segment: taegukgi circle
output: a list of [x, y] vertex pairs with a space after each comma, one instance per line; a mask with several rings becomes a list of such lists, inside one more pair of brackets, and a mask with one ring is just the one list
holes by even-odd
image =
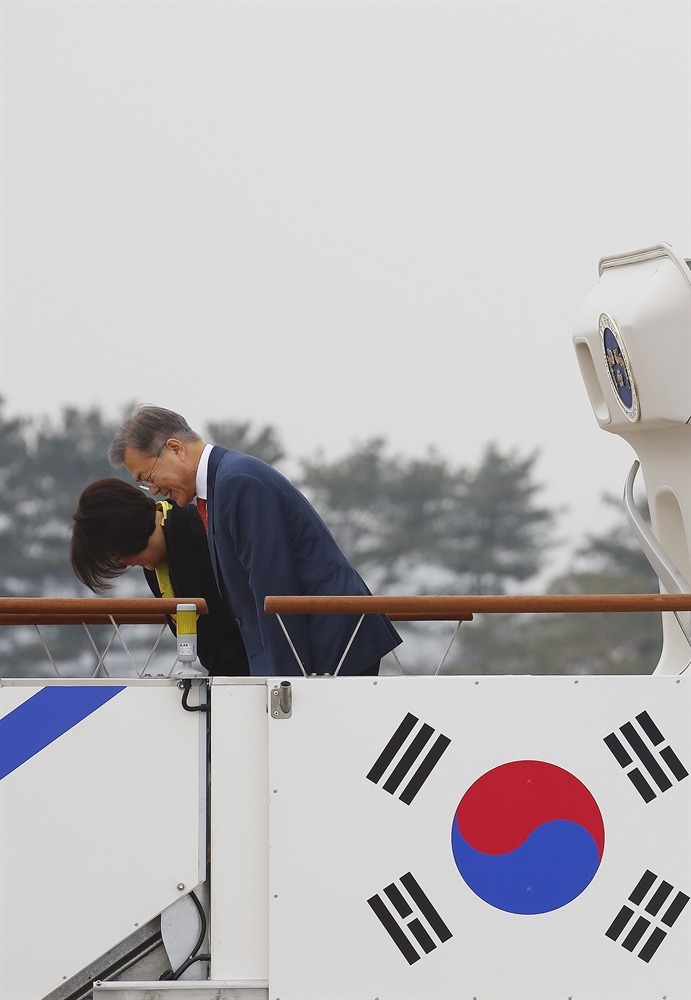
[[604, 852], [604, 825], [599, 807], [589, 789], [572, 773], [554, 764], [536, 760], [519, 760], [509, 762], [486, 772], [469, 787], [458, 805], [452, 826], [452, 849], [457, 868], [467, 885], [477, 896], [498, 909], [519, 914], [538, 914], [557, 909], [572, 901], [586, 889], [598, 870]]

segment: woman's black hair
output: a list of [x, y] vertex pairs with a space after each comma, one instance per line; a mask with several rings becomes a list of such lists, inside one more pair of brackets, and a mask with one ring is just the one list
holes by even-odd
[[156, 525], [156, 502], [139, 488], [116, 478], [103, 478], [92, 483], [80, 494], [74, 511], [70, 555], [72, 567], [78, 579], [94, 592], [102, 592], [110, 587], [109, 581], [119, 576], [127, 568], [117, 561], [117, 557], [136, 555], [146, 549]]

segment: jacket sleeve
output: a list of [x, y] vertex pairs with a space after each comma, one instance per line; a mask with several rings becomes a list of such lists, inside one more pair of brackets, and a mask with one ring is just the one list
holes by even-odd
[[[264, 598], [269, 595], [299, 595], [300, 591], [288, 526], [278, 499], [266, 485], [252, 475], [236, 475], [232, 475], [232, 490], [222, 477], [216, 484], [214, 504], [215, 546], [222, 565], [231, 548], [246, 574], [255, 606], [262, 642], [272, 674], [293, 675], [301, 672], [276, 616], [264, 613]], [[312, 673], [312, 660], [305, 616], [290, 615], [283, 619], [307, 673]]]

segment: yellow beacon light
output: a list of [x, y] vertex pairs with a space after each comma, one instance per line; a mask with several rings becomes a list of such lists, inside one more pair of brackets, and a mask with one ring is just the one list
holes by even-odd
[[197, 610], [195, 604], [178, 604], [176, 610], [177, 638], [177, 659], [184, 663], [193, 663], [197, 657]]

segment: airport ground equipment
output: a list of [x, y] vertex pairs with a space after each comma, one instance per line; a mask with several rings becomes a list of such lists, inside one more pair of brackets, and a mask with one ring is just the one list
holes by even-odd
[[[588, 393], [600, 426], [628, 439], [641, 461], [653, 522], [648, 527], [633, 502], [633, 468], [625, 489], [630, 519], [663, 585], [661, 594], [266, 599], [289, 633], [293, 613], [387, 613], [393, 620], [468, 621], [478, 612], [662, 611], [665, 622], [662, 658], [654, 676], [491, 676], [307, 677], [299, 661], [291, 678], [152, 678], [132, 659], [134, 678], [4, 678], [0, 684], [3, 908], [0, 1000], [327, 1000], [689, 1000], [689, 972], [689, 664], [691, 469], [690, 273], [685, 262], [664, 244], [600, 261], [600, 280], [579, 314], [574, 341]], [[115, 602], [95, 599], [74, 603], [0, 601], [0, 624], [95, 623], [150, 622], [169, 606], [156, 599], [115, 607]], [[101, 649], [97, 674], [108, 661]]]

